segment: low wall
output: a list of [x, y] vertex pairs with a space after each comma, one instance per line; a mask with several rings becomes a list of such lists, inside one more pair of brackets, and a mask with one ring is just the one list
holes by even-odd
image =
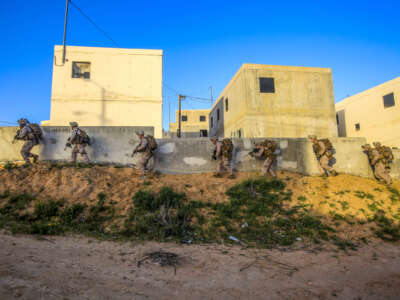
[[[208, 138], [188, 138], [184, 139], [157, 139], [159, 145], [154, 162], [155, 169], [163, 173], [169, 173], [176, 174], [210, 172], [216, 170], [216, 162], [210, 160], [214, 147]], [[132, 159], [130, 155], [138, 142], [135, 132], [142, 129], [146, 134], [153, 134], [153, 127], [83, 127], [93, 139], [93, 145], [88, 148], [89, 157], [93, 162], [104, 163], [113, 163], [126, 165], [135, 164], [139, 156]], [[319, 174], [317, 162], [310, 142], [305, 138], [277, 138], [279, 149], [277, 153], [277, 162], [275, 168], [309, 175], [315, 175]], [[363, 177], [372, 177], [372, 172], [369, 165], [367, 156], [362, 152], [361, 145], [367, 141], [363, 138], [336, 138], [330, 138], [335, 151], [333, 163], [333, 167], [340, 173], [352, 174]], [[69, 127], [43, 127], [44, 133], [44, 142], [33, 151], [41, 156], [41, 160], [50, 161], [61, 161], [70, 159], [71, 149], [64, 151], [65, 144], [70, 132]], [[234, 146], [233, 159], [233, 167], [239, 171], [257, 171], [261, 169], [262, 161], [253, 158], [248, 155], [255, 143], [264, 139], [233, 139]], [[22, 142], [11, 143], [17, 127], [0, 127], [0, 162], [4, 163], [8, 161], [21, 161], [20, 150]], [[393, 150], [395, 158], [391, 173], [393, 178], [400, 178], [400, 150]]]
[[[100, 127], [80, 127], [88, 133], [92, 141], [92, 146], [87, 148], [88, 155], [93, 162], [102, 163], [114, 163], [125, 164], [134, 163], [130, 155], [138, 142], [138, 138], [134, 132], [142, 130], [147, 134], [154, 134], [154, 127]], [[71, 133], [70, 127], [51, 127], [43, 126], [44, 139], [39, 146], [36, 146], [32, 152], [40, 155], [40, 159], [46, 161], [62, 161], [69, 160], [71, 156], [71, 147], [64, 151], [67, 140]], [[15, 161], [22, 161], [20, 150], [24, 141], [16, 141], [14, 145], [11, 142], [18, 127], [0, 127], [0, 162]]]

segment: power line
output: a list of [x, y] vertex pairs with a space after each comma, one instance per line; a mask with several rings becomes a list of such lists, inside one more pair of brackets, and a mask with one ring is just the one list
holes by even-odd
[[90, 23], [96, 27], [96, 29], [103, 33], [104, 36], [106, 37], [113, 43], [118, 47], [120, 47], [118, 43], [106, 32], [97, 25], [87, 14], [83, 12], [81, 8], [76, 5], [72, 0], [69, 0], [69, 3], [75, 7]]
[[12, 125], [16, 125], [18, 123], [14, 122], [2, 121], [0, 121], [0, 123], [8, 124]]

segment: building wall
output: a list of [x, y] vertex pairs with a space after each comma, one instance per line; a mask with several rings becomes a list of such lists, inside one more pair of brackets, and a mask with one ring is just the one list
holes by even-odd
[[[216, 170], [216, 161], [211, 160], [214, 146], [209, 139], [199, 138], [192, 139], [157, 139], [158, 147], [154, 164], [155, 169], [163, 173], [189, 173], [212, 172]], [[140, 154], [131, 159], [130, 155], [138, 142], [137, 136], [133, 133], [137, 130], [144, 130], [146, 134], [152, 134], [153, 130], [149, 127], [86, 127], [85, 129], [93, 140], [93, 145], [87, 148], [91, 160], [100, 163], [112, 163], [126, 165], [136, 164]], [[276, 169], [311, 175], [319, 174], [317, 163], [310, 141], [305, 138], [274, 138], [278, 144]], [[334, 158], [334, 167], [338, 172], [365, 177], [373, 177], [368, 161], [367, 155], [362, 152], [361, 145], [367, 142], [365, 138], [337, 138], [330, 138], [335, 151]], [[70, 159], [71, 149], [64, 150], [65, 144], [70, 132], [70, 127], [49, 127], [44, 128], [44, 141], [38, 146], [34, 147], [33, 152], [40, 154], [41, 160], [52, 161], [61, 161]], [[249, 157], [248, 152], [254, 147], [254, 143], [263, 139], [234, 139], [233, 166], [237, 171], [260, 171], [263, 162]], [[0, 164], [9, 161], [23, 161], [19, 152], [23, 142], [19, 141], [14, 144], [10, 144], [17, 129], [16, 127], [0, 127]], [[400, 179], [400, 150], [393, 150], [395, 159], [391, 167], [392, 178]]]
[[[208, 136], [209, 132], [209, 110], [181, 110], [181, 116], [186, 116], [188, 121], [182, 121], [181, 124], [182, 137], [200, 137], [200, 130], [206, 130]], [[179, 111], [177, 110], [175, 114], [175, 118], [176, 122], [170, 124], [170, 135], [175, 138], [179, 127]], [[205, 116], [205, 121], [200, 121], [200, 116]]]
[[[221, 94], [211, 110], [210, 117], [215, 114], [217, 109], [223, 107], [224, 117], [224, 122], [217, 124], [213, 131], [221, 136], [244, 137], [305, 137], [311, 134], [334, 137], [337, 135], [332, 77], [331, 70], [326, 68], [289, 67], [264, 65], [244, 64], [239, 70]], [[259, 77], [274, 78], [275, 93], [260, 93]], [[226, 109], [226, 99], [228, 99], [228, 109]]]
[[[342, 131], [341, 136], [356, 137], [366, 137], [368, 143], [379, 141], [386, 145], [394, 147], [400, 147], [400, 76], [394, 79], [372, 88], [363, 92], [344, 99], [336, 104], [336, 109], [338, 117], [343, 110], [345, 118], [338, 118], [338, 123], [339, 131]], [[390, 94], [392, 92], [394, 96], [394, 106], [385, 108], [384, 105], [383, 96]], [[356, 124], [359, 124], [359, 130], [356, 129]]]
[[[52, 87], [50, 121], [42, 121], [42, 125], [53, 126], [66, 126], [71, 121], [76, 121], [83, 126], [152, 126], [156, 137], [162, 137], [162, 50], [121, 49], [109, 48], [78, 47], [70, 46], [66, 47], [66, 63], [62, 65], [62, 46], [55, 46]], [[90, 79], [78, 78], [72, 78], [72, 62], [90, 62]]]

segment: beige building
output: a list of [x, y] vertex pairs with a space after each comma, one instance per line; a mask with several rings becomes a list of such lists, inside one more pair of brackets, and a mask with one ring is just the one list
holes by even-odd
[[[181, 110], [181, 129], [182, 137], [208, 137], [209, 121], [209, 114], [210, 110]], [[175, 123], [170, 123], [170, 136], [175, 138], [178, 131], [179, 125], [178, 123], [179, 119], [179, 110], [176, 111]]]
[[210, 135], [215, 135], [225, 137], [305, 137], [311, 134], [327, 137], [337, 136], [337, 128], [335, 118], [335, 111], [333, 87], [331, 69], [323, 68], [243, 64], [239, 70], [221, 93], [212, 108], [210, 114]]
[[76, 121], [83, 126], [154, 126], [155, 137], [162, 138], [162, 50], [151, 50], [129, 49], [85, 47], [66, 46], [66, 63], [62, 63], [63, 46], [55, 46], [52, 84], [50, 120], [42, 122], [42, 125], [59, 126], [66, 126], [71, 121]]
[[379, 141], [386, 145], [394, 147], [400, 147], [400, 107], [399, 103], [400, 87], [400, 76], [394, 79], [350, 97], [344, 99], [336, 104], [336, 112], [339, 137], [367, 137], [368, 144], [375, 141]]

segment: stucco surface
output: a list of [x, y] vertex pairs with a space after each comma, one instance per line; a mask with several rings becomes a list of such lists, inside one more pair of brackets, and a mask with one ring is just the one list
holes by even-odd
[[[158, 148], [153, 163], [155, 169], [163, 173], [180, 174], [211, 172], [216, 169], [216, 162], [211, 160], [214, 146], [207, 138], [188, 138], [186, 139], [158, 139]], [[88, 148], [88, 153], [92, 161], [100, 163], [113, 163], [127, 165], [136, 163], [139, 155], [131, 159], [130, 155], [138, 142], [135, 132], [139, 130], [144, 130], [146, 134], [153, 134], [153, 129], [149, 127], [83, 127], [93, 139], [93, 145]], [[306, 138], [274, 138], [278, 143], [279, 147], [276, 152], [277, 156], [277, 162], [274, 168], [310, 175], [319, 175], [317, 163], [311, 144]], [[333, 166], [338, 172], [365, 177], [372, 177], [372, 172], [369, 166], [367, 156], [362, 152], [361, 145], [365, 143], [365, 138], [330, 138], [334, 148], [334, 155]], [[42, 144], [33, 151], [40, 154], [42, 160], [51, 161], [69, 160], [71, 150], [64, 151], [65, 143], [71, 131], [68, 127], [44, 127], [45, 138]], [[265, 139], [233, 139], [234, 148], [232, 164], [236, 171], [260, 171], [262, 160], [255, 159], [248, 155], [256, 142], [264, 140]], [[16, 127], [0, 127], [0, 162], [15, 161], [21, 161], [20, 150], [23, 142], [18, 142], [12, 145], [11, 141], [16, 131]], [[392, 167], [392, 178], [400, 178], [400, 150], [393, 150], [395, 157]]]

